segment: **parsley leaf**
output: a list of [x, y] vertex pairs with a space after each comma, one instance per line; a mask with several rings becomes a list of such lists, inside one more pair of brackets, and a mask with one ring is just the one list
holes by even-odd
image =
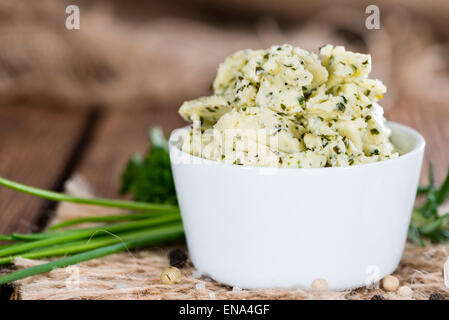
[[168, 144], [160, 128], [156, 127], [150, 130], [151, 147], [145, 156], [138, 154], [132, 155], [127, 164], [121, 176], [121, 181], [120, 194], [132, 194], [135, 201], [155, 203], [177, 204], [176, 194], [173, 179], [168, 149]]

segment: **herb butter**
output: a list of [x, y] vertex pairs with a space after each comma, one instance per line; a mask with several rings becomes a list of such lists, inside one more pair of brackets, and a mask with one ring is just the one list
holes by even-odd
[[382, 108], [377, 102], [387, 90], [381, 81], [368, 78], [371, 68], [371, 56], [347, 51], [341, 46], [326, 45], [320, 49], [320, 57], [314, 53], [288, 45], [282, 45], [263, 50], [242, 50], [231, 55], [219, 67], [213, 86], [214, 95], [185, 102], [179, 110], [181, 116], [192, 124], [190, 132], [184, 135], [181, 144], [182, 150], [193, 155], [216, 161], [242, 165], [301, 168], [339, 166], [345, 166], [379, 161], [398, 156], [389, 140], [390, 130], [386, 127]]

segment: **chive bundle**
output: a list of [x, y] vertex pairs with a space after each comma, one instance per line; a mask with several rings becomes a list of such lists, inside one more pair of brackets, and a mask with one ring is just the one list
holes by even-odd
[[[62, 256], [66, 257], [51, 262], [25, 269], [0, 277], [0, 284], [4, 284], [31, 276], [51, 271], [56, 268], [60, 268], [123, 251], [135, 248], [178, 239], [183, 236], [183, 228], [178, 207], [173, 205], [93, 198], [85, 198], [73, 197], [65, 194], [32, 187], [8, 180], [0, 177], [0, 185], [32, 195], [51, 200], [132, 210], [139, 212], [133, 214], [80, 218], [67, 221], [51, 226], [49, 231], [30, 234], [13, 233], [9, 235], [0, 235], [0, 241], [7, 241], [11, 243], [0, 247], [0, 265], [12, 263], [18, 257], [36, 259]], [[66, 227], [78, 225], [86, 222], [93, 223], [105, 222], [109, 224], [99, 226], [61, 230]]]

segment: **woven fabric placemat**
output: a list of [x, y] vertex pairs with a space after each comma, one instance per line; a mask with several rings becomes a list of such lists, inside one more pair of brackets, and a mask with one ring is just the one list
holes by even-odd
[[[120, 253], [61, 269], [56, 269], [48, 273], [21, 280], [16, 283], [15, 298], [20, 299], [370, 299], [375, 295], [381, 295], [387, 299], [428, 299], [431, 293], [440, 293], [449, 299], [449, 290], [444, 286], [443, 267], [449, 255], [449, 245], [438, 245], [428, 244], [424, 249], [407, 243], [400, 265], [394, 274], [400, 281], [401, 286], [409, 286], [414, 293], [409, 297], [400, 296], [397, 292], [388, 293], [381, 289], [368, 289], [364, 288], [348, 291], [339, 291], [316, 292], [309, 290], [242, 290], [221, 284], [198, 274], [190, 262], [182, 270], [182, 283], [175, 285], [165, 285], [160, 282], [160, 274], [163, 269], [169, 266], [168, 253], [175, 247], [186, 249], [184, 244], [180, 243], [178, 245], [160, 246]], [[111, 214], [111, 209], [107, 209], [66, 203], [61, 203], [57, 209], [56, 215], [51, 224], [70, 219], [86, 216], [106, 214]], [[93, 196], [87, 183], [81, 177], [76, 177], [66, 183], [66, 192], [79, 196]], [[15, 262], [15, 268], [22, 268], [40, 264], [46, 262], [19, 258]]]

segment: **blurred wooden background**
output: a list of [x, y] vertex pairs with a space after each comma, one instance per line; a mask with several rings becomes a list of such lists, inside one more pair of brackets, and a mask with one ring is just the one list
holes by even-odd
[[[349, 13], [359, 15], [357, 33], [349, 25], [318, 16], [330, 5], [330, 1], [304, 1], [289, 8], [288, 1], [282, 1], [276, 6], [257, 1], [219, 1], [213, 4], [198, 0], [192, 2], [176, 1], [167, 2], [157, 1], [131, 4], [117, 1], [104, 7], [105, 0], [92, 3], [79, 1], [81, 12], [81, 31], [64, 31], [64, 2], [42, 1], [43, 8], [19, 1], [14, 4], [0, 2], [0, 40], [4, 48], [0, 49], [0, 176], [35, 186], [61, 191], [67, 179], [76, 173], [84, 176], [99, 196], [117, 197], [120, 173], [127, 159], [135, 151], [144, 152], [148, 147], [147, 131], [150, 126], [159, 125], [167, 132], [185, 124], [176, 112], [181, 102], [207, 92], [217, 64], [233, 50], [248, 47], [263, 47], [285, 41], [311, 49], [332, 40], [373, 54], [375, 75], [385, 81], [389, 88], [385, 104], [387, 118], [410, 126], [420, 131], [427, 140], [426, 163], [423, 170], [423, 182], [427, 174], [427, 163], [430, 159], [436, 164], [437, 181], [441, 181], [449, 165], [449, 118], [447, 49], [447, 29], [442, 21], [447, 21], [448, 7], [444, 1], [428, 1], [436, 11], [424, 10], [413, 20], [421, 4], [417, 1], [400, 1], [396, 8], [382, 7], [382, 20], [386, 27], [373, 35], [363, 27], [365, 2], [343, 1]], [[42, 228], [54, 208], [51, 203], [0, 187], [0, 233], [33, 231]], [[398, 21], [409, 29], [396, 29]], [[323, 19], [330, 24], [320, 29]], [[34, 27], [26, 28], [25, 23], [35, 23]], [[322, 35], [323, 29], [331, 31]]]

